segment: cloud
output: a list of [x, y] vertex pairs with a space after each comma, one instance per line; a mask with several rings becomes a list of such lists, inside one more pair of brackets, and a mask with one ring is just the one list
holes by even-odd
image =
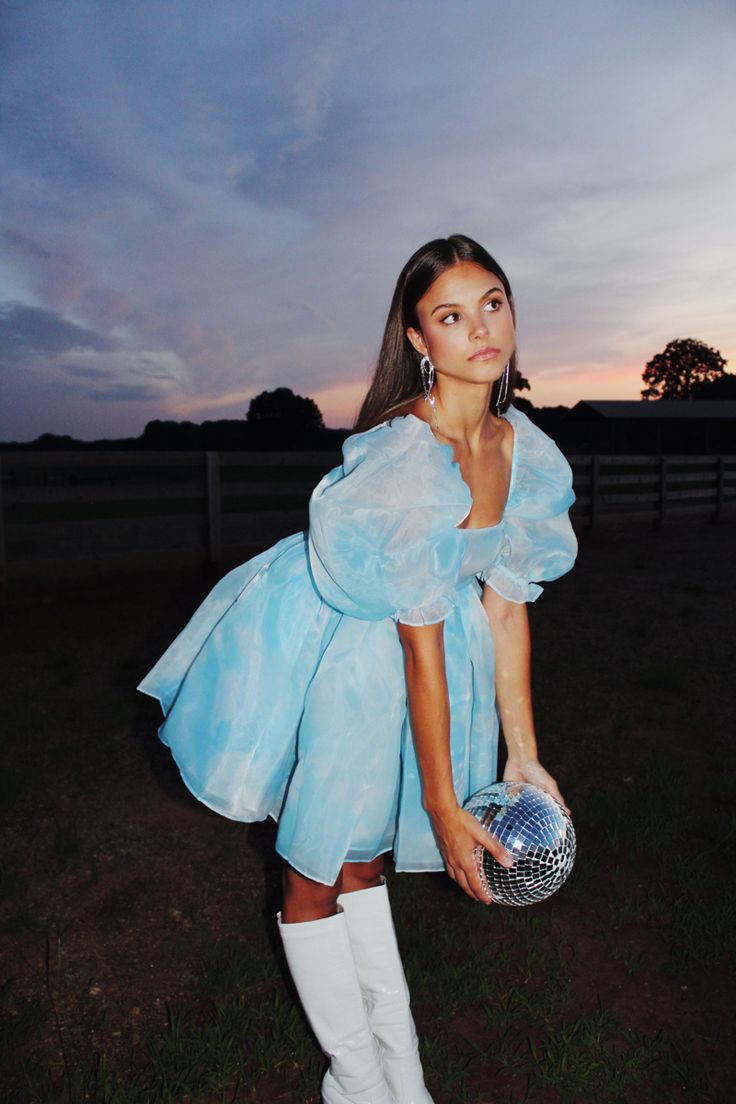
[[117, 402], [149, 402], [160, 397], [158, 389], [141, 385], [112, 384], [104, 390], [92, 392], [90, 396], [94, 401]]
[[323, 139], [323, 128], [330, 104], [330, 87], [333, 76], [344, 58], [344, 36], [338, 28], [333, 27], [306, 60], [306, 70], [296, 82], [294, 101], [294, 119], [299, 135], [281, 150], [282, 157], [301, 154]]
[[31, 355], [55, 356], [73, 349], [105, 352], [115, 347], [114, 343], [104, 336], [65, 320], [54, 312], [13, 301], [7, 301], [0, 304], [0, 360], [16, 362]]
[[163, 403], [170, 394], [180, 391], [181, 366], [177, 356], [167, 351], [120, 349], [102, 354], [91, 351], [80, 351], [73, 361], [63, 360], [48, 365], [63, 379], [69, 381], [66, 385], [96, 401], [150, 402], [156, 400]]
[[69, 375], [78, 377], [83, 379], [94, 380], [106, 379], [109, 375], [105, 370], [89, 366], [62, 363], [58, 367]]
[[170, 417], [189, 419], [196, 418], [203, 419], [243, 416], [252, 397], [264, 389], [260, 387], [247, 387], [214, 395], [200, 394], [196, 396], [186, 396], [172, 395], [167, 404], [167, 412]]
[[2, 227], [2, 235], [7, 245], [13, 247], [26, 251], [32, 256], [40, 259], [44, 261], [52, 261], [65, 260], [61, 255], [41, 246], [26, 235], [19, 232], [11, 228]]

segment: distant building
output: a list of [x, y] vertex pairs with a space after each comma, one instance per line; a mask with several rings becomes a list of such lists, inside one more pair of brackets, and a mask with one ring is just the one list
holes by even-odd
[[584, 400], [577, 403], [561, 421], [555, 436], [559, 446], [568, 452], [666, 454], [689, 453], [711, 454], [736, 453], [736, 400], [670, 400], [604, 401]]

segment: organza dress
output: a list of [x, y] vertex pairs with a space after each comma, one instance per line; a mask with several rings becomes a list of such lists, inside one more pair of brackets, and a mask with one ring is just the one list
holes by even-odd
[[396, 621], [416, 626], [444, 621], [444, 645], [451, 718], [452, 781], [459, 802], [496, 779], [498, 730], [494, 685], [494, 644], [481, 596], [484, 583], [517, 604], [535, 599], [542, 592], [536, 581], [555, 579], [573, 566], [577, 545], [567, 512], [574, 499], [570, 468], [555, 444], [522, 413], [510, 406], [505, 416], [514, 430], [512, 473], [502, 521], [485, 529], [460, 529], [473, 501], [449, 446], [437, 442], [429, 425], [413, 415], [396, 417], [344, 441], [343, 462], [323, 478], [310, 497], [310, 531], [291, 536], [225, 575], [138, 688], [159, 700], [166, 718], [158, 733], [172, 751], [186, 785], [200, 801], [229, 818], [251, 822], [271, 816], [278, 822], [276, 849], [293, 867], [314, 880], [332, 885], [344, 861], [366, 861], [392, 849], [398, 871], [437, 871], [444, 867], [422, 799], [421, 783], [408, 714], [403, 657]]

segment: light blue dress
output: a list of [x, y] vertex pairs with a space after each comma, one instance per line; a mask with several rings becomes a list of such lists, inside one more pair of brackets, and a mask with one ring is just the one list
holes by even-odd
[[297, 870], [321, 883], [334, 884], [343, 861], [366, 861], [392, 848], [399, 871], [436, 871], [444, 868], [422, 800], [420, 778], [408, 716], [403, 657], [396, 621], [417, 626], [442, 621], [451, 717], [451, 754], [454, 789], [460, 802], [495, 779], [498, 733], [494, 686], [494, 644], [481, 597], [483, 582], [512, 602], [532, 601], [542, 592], [536, 581], [556, 578], [573, 566], [577, 545], [567, 512], [573, 501], [570, 468], [552, 440], [512, 406], [505, 415], [514, 430], [511, 482], [502, 521], [485, 529], [459, 529], [473, 502], [449, 446], [437, 442], [429, 425], [413, 415], [397, 417], [345, 440], [342, 464], [324, 476], [310, 499], [310, 531], [291, 536], [224, 576], [138, 688], [160, 701], [165, 717], [159, 736], [171, 749], [187, 787], [205, 804], [229, 818], [250, 822], [271, 816], [278, 821], [277, 850]]

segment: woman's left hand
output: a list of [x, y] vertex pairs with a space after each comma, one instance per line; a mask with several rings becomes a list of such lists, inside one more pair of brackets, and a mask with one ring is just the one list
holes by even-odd
[[517, 763], [509, 760], [504, 771], [503, 780], [511, 782], [522, 782], [532, 784], [545, 791], [562, 804], [568, 813], [570, 812], [554, 778], [546, 770], [537, 759], [532, 759], [522, 763]]

